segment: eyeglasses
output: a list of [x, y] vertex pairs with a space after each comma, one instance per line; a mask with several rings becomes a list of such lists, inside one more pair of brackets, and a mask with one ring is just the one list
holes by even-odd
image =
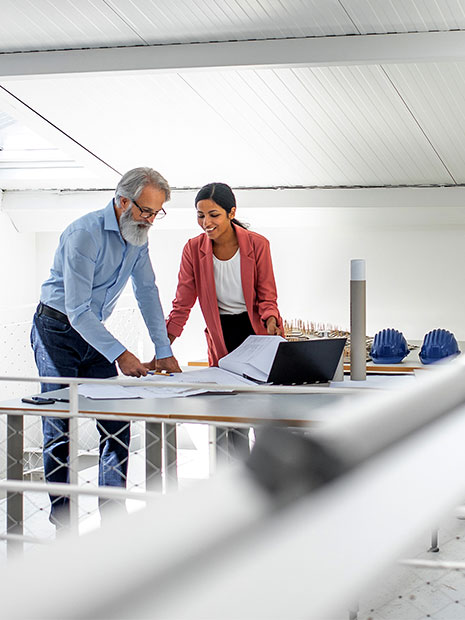
[[166, 214], [166, 212], [162, 207], [161, 209], [157, 211], [153, 211], [149, 209], [143, 208], [138, 205], [136, 201], [132, 199], [132, 203], [139, 209], [141, 217], [144, 219], [148, 219], [152, 217], [155, 217], [159, 219], [163, 218]]

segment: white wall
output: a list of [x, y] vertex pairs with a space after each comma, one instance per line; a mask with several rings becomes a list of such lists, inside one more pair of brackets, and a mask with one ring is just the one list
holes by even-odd
[[[279, 306], [283, 317], [333, 324], [349, 330], [349, 295], [350, 259], [365, 258], [367, 266], [367, 331], [369, 335], [391, 326], [403, 332], [408, 339], [421, 340], [428, 331], [440, 327], [452, 331], [459, 340], [465, 340], [465, 288], [461, 269], [465, 262], [465, 207], [374, 207], [250, 208], [238, 209], [238, 217], [251, 224], [252, 229], [265, 235], [270, 241], [278, 290]], [[175, 291], [176, 279], [182, 248], [186, 240], [200, 231], [196, 226], [194, 213], [186, 212], [185, 218], [191, 217], [195, 224], [189, 228], [172, 230], [153, 230], [151, 240], [151, 252], [164, 308], [167, 314]], [[183, 335], [174, 345], [175, 354], [184, 362], [206, 356], [203, 333], [204, 323], [198, 311], [193, 314]]]
[[[0, 286], [0, 375], [14, 375], [19, 376], [31, 374], [34, 366], [32, 354], [29, 343], [30, 319], [34, 301], [36, 304], [36, 256], [35, 235], [31, 233], [24, 234], [16, 231], [6, 214], [0, 212]], [[6, 383], [0, 383], [0, 396], [4, 397], [10, 391]], [[18, 386], [18, 390], [24, 390], [24, 386]]]
[[267, 236], [271, 242], [281, 310], [283, 316], [336, 324], [344, 328], [349, 328], [349, 293], [350, 259], [365, 258], [367, 267], [367, 332], [371, 335], [384, 328], [393, 327], [403, 332], [408, 339], [421, 339], [430, 330], [440, 327], [452, 331], [459, 340], [465, 340], [465, 288], [463, 280], [463, 266], [465, 262], [465, 209], [458, 207], [426, 207], [354, 208], [294, 209], [282, 215], [272, 213], [249, 217], [255, 228]]
[[28, 305], [34, 297], [36, 276], [35, 267], [36, 254], [35, 241], [35, 235], [31, 233], [24, 234], [17, 231], [6, 214], [0, 211], [0, 259], [1, 269], [0, 318], [3, 322], [5, 318], [8, 319], [9, 314], [14, 307], [14, 313], [10, 316], [18, 319], [18, 309]]
[[[400, 194], [393, 190], [363, 190], [363, 194], [341, 190], [295, 190], [295, 192], [256, 190], [238, 192], [238, 217], [251, 224], [251, 228], [267, 236], [271, 243], [281, 311], [284, 317], [336, 324], [343, 328], [349, 327], [349, 283], [350, 261], [353, 257], [367, 260], [367, 332], [372, 335], [387, 326], [402, 330], [408, 339], [422, 339], [425, 333], [437, 327], [449, 329], [460, 340], [465, 340], [465, 323], [462, 318], [465, 299], [461, 265], [465, 263], [465, 207], [465, 195], [456, 189], [444, 194], [444, 187], [428, 190], [405, 190]], [[44, 228], [53, 227], [55, 220], [50, 215], [35, 224], [42, 232], [34, 234], [16, 232], [3, 214], [1, 231], [3, 264], [1, 283], [4, 293], [0, 311], [15, 314], [18, 307], [37, 302], [40, 285], [47, 275], [60, 232], [45, 232]], [[174, 192], [168, 216], [154, 227], [150, 237], [151, 253], [165, 315], [169, 312], [174, 295], [182, 247], [188, 238], [198, 234], [193, 205], [193, 192]], [[181, 363], [206, 357], [203, 320], [196, 306], [181, 338], [174, 343], [174, 351]], [[85, 204], [97, 208], [106, 204], [108, 195], [95, 193]], [[134, 307], [134, 300], [130, 286], [121, 300], [120, 308]], [[147, 338], [144, 355], [150, 357], [152, 350]], [[21, 202], [21, 196], [15, 193], [15, 203]], [[28, 227], [34, 224], [29, 212]], [[3, 204], [8, 206], [8, 191]], [[31, 204], [30, 195], [25, 202]]]

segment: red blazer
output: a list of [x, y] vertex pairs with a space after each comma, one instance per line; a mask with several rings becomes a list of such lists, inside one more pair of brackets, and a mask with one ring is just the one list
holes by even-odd
[[[217, 366], [219, 359], [228, 353], [224, 341], [217, 301], [214, 277], [212, 243], [204, 232], [198, 236], [188, 241], [183, 250], [176, 294], [171, 312], [167, 321], [167, 332], [177, 337], [180, 336], [187, 321], [197, 297], [207, 326], [206, 332], [208, 347], [209, 366]], [[270, 316], [275, 316], [280, 327], [282, 323], [277, 304], [277, 295], [269, 244], [267, 238], [235, 225], [241, 260], [241, 275], [243, 292], [248, 314], [255, 333], [261, 335], [267, 334], [265, 322]]]

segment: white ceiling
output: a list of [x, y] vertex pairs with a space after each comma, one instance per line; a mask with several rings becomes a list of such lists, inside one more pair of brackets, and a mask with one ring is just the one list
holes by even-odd
[[0, 189], [111, 188], [121, 172], [138, 165], [150, 165], [160, 170], [174, 187], [197, 187], [216, 178], [237, 187], [371, 187], [448, 185], [465, 185], [465, 0], [0, 0], [0, 173]]

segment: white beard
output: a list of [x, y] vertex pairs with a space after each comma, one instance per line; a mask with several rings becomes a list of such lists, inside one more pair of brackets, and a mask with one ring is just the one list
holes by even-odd
[[136, 221], [133, 217], [131, 209], [127, 208], [120, 216], [119, 225], [122, 237], [127, 242], [135, 246], [143, 246], [148, 240], [148, 233], [151, 225], [147, 223]]

